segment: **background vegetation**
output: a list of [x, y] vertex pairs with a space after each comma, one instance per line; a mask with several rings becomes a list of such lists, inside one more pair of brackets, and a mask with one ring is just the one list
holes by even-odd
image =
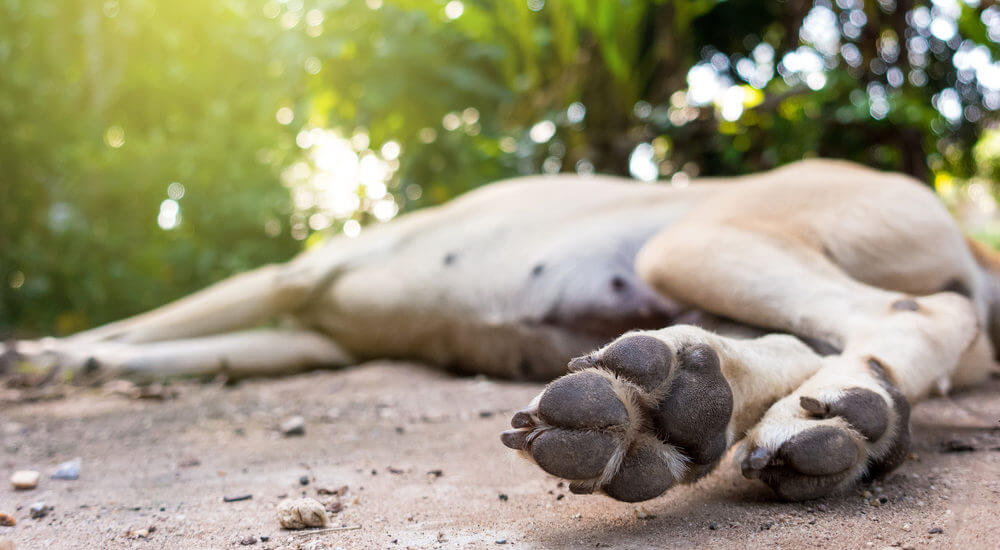
[[403, 211], [438, 203], [490, 180], [523, 173], [606, 172], [682, 186], [693, 176], [746, 173], [809, 156], [841, 157], [912, 174], [937, 188], [978, 234], [993, 235], [993, 183], [1000, 175], [1000, 136], [995, 129], [1000, 96], [1000, 8], [985, 0], [816, 0], [198, 0], [0, 0], [0, 331], [66, 333], [151, 308], [237, 271], [289, 257], [321, 236], [340, 231], [352, 236]]

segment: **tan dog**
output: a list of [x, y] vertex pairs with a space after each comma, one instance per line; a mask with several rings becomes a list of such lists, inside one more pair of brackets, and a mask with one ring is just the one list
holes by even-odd
[[[785, 499], [821, 496], [896, 467], [907, 453], [909, 404], [932, 392], [981, 382], [994, 367], [1000, 287], [988, 252], [969, 242], [931, 191], [911, 179], [834, 161], [805, 161], [759, 175], [696, 182], [684, 189], [601, 177], [531, 177], [494, 184], [437, 207], [411, 214], [352, 239], [339, 236], [289, 262], [240, 275], [155, 311], [62, 339], [19, 343], [16, 350], [30, 360], [78, 370], [155, 377], [225, 373], [241, 376], [348, 364], [371, 358], [408, 358], [495, 376], [552, 379], [570, 369], [516, 416], [501, 439], [550, 473], [570, 480], [575, 492], [601, 491], [619, 500], [643, 500], [711, 471], [729, 446], [742, 438], [737, 457], [745, 475], [763, 480]], [[251, 329], [277, 317], [292, 321], [295, 327]]]

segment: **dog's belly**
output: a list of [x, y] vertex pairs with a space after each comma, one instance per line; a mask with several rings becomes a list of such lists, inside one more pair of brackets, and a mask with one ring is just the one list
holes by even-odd
[[654, 292], [634, 274], [634, 255], [649, 237], [684, 214], [703, 193], [676, 195], [668, 188], [638, 185], [602, 184], [581, 191], [574, 183], [543, 182], [494, 187], [465, 201], [457, 201], [407, 228], [394, 235], [391, 223], [371, 238], [392, 239], [391, 252], [353, 264], [334, 279], [322, 300], [311, 309], [310, 320], [359, 357], [396, 357], [415, 358], [458, 369], [509, 377], [548, 379], [564, 371], [569, 358], [586, 353], [628, 330], [668, 326], [682, 311], [677, 303]]

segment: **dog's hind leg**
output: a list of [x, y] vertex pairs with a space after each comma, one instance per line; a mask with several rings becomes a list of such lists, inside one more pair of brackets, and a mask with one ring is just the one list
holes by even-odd
[[977, 314], [971, 301], [955, 293], [944, 293], [918, 297], [870, 286], [850, 278], [820, 250], [790, 236], [725, 225], [691, 224], [671, 229], [649, 242], [637, 261], [639, 272], [653, 287], [712, 312], [754, 325], [827, 341], [842, 352], [823, 359], [823, 367], [789, 395], [777, 401], [749, 432], [737, 456], [745, 475], [764, 481], [782, 497], [795, 500], [820, 496], [848, 486], [864, 476], [886, 472], [898, 466], [907, 454], [909, 403], [948, 383], [962, 360], [983, 360], [968, 353], [984, 347]]
[[34, 343], [25, 343], [22, 353], [38, 366], [55, 368], [72, 373], [87, 382], [101, 381], [110, 377], [121, 376], [144, 382], [183, 377], [213, 377], [220, 374], [230, 379], [293, 373], [315, 368], [347, 365], [356, 362], [354, 358], [333, 340], [317, 332], [306, 330], [257, 329], [201, 337], [143, 343], [93, 342], [61, 347], [57, 349], [33, 349]]
[[961, 362], [983, 360], [988, 349], [972, 301], [955, 293], [942, 293], [919, 297], [866, 285], [848, 275], [818, 247], [796, 236], [807, 233], [801, 228], [789, 228], [783, 233], [697, 219], [670, 227], [647, 243], [637, 258], [637, 270], [646, 282], [665, 295], [726, 318], [822, 342], [841, 353], [820, 358], [794, 337], [777, 335], [739, 342], [678, 325], [637, 335], [629, 333], [607, 347], [570, 364], [579, 370], [554, 382], [526, 409], [514, 417], [503, 443], [524, 452], [546, 471], [574, 481], [573, 488], [583, 491], [598, 489], [620, 500], [640, 500], [656, 496], [677, 481], [691, 481], [712, 468], [729, 444], [746, 434], [737, 458], [747, 476], [763, 480], [785, 499], [800, 499], [820, 496], [848, 486], [864, 476], [892, 470], [907, 455], [909, 403], [950, 380]]
[[73, 335], [63, 340], [68, 346], [103, 341], [112, 341], [126, 343], [144, 343], [204, 336], [252, 327], [301, 305], [308, 285], [293, 279], [286, 264], [267, 266], [231, 277], [186, 297], [148, 312]]

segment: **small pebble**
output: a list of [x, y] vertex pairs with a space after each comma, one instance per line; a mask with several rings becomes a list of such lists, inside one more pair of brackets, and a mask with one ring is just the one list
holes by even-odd
[[308, 477], [309, 476], [300, 476], [299, 481], [300, 485], [305, 486], [309, 485], [310, 481]]
[[641, 506], [634, 510], [635, 515], [637, 519], [645, 520], [655, 518], [656, 516], [648, 512], [644, 507]]
[[340, 513], [343, 509], [343, 504], [338, 500], [332, 500], [332, 501], [325, 503], [325, 509], [328, 513], [335, 514]]
[[223, 496], [223, 501], [227, 503], [241, 501], [248, 500], [252, 499], [252, 494], [243, 494], [245, 495], [227, 496]]
[[78, 457], [63, 463], [58, 466], [56, 470], [51, 476], [52, 479], [67, 480], [76, 480], [79, 476], [82, 464], [82, 459]]
[[41, 476], [40, 472], [31, 470], [20, 470], [14, 472], [10, 479], [11, 484], [15, 490], [27, 490], [34, 489], [37, 485]]
[[717, 522], [713, 522], [709, 524], [708, 528], [711, 530], [717, 530], [719, 529], [719, 525]]
[[128, 538], [135, 539], [147, 539], [151, 531], [147, 528], [140, 529], [132, 530], [127, 533]]
[[499, 500], [505, 502], [507, 502], [509, 499], [508, 495], [501, 493], [498, 496]]
[[937, 527], [933, 527], [927, 532], [930, 534], [940, 534], [944, 533], [943, 528]]
[[311, 497], [281, 501], [277, 509], [277, 517], [282, 527], [289, 529], [300, 529], [308, 527], [325, 527], [329, 522], [327, 514], [322, 504]]
[[186, 458], [178, 463], [178, 467], [183, 468], [189, 468], [197, 466], [201, 464], [199, 459], [195, 458]]
[[261, 542], [268, 542], [270, 538], [270, 537], [266, 535], [262, 535], [259, 537]]
[[0, 526], [15, 526], [16, 522], [15, 518], [11, 515], [4, 513], [0, 513]]
[[911, 526], [909, 523], [905, 523], [902, 525], [902, 529], [905, 531], [909, 532], [911, 530]]
[[503, 538], [505, 539], [499, 539], [494, 542], [499, 545], [503, 545], [507, 543], [507, 539]]
[[243, 546], [247, 546], [254, 545], [257, 543], [257, 537], [253, 536], [247, 536], [239, 541], [239, 544]]
[[301, 416], [295, 416], [290, 418], [281, 424], [280, 428], [281, 434], [287, 437], [292, 436], [300, 436], [305, 434], [305, 419]]
[[30, 518], [35, 519], [39, 519], [45, 517], [48, 513], [51, 508], [44, 503], [40, 501], [40, 502], [33, 503], [29, 509]]

